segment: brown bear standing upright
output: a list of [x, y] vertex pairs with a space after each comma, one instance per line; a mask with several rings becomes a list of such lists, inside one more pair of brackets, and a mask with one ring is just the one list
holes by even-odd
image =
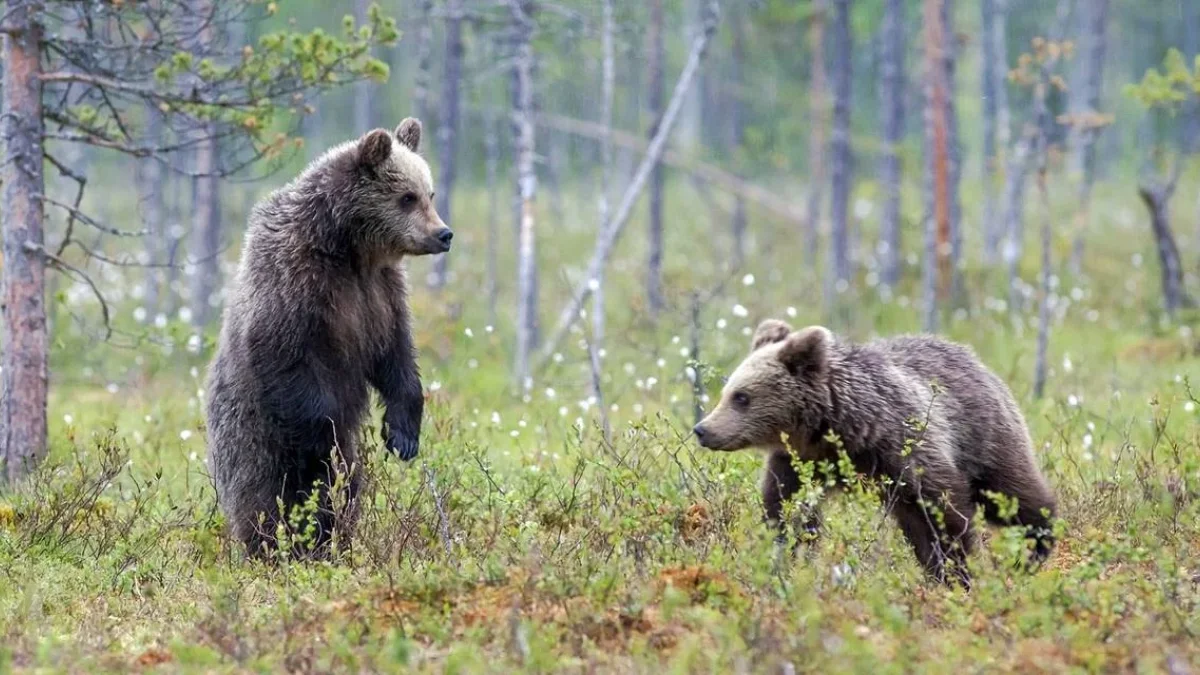
[[[899, 337], [858, 345], [840, 341], [826, 328], [815, 326], [796, 331], [782, 321], [766, 320], [756, 329], [749, 355], [728, 379], [718, 406], [693, 429], [703, 447], [728, 451], [758, 446], [768, 452], [762, 493], [767, 519], [781, 525], [782, 505], [797, 493], [801, 483], [793, 461], [837, 460], [837, 446], [825, 439], [834, 434], [858, 473], [888, 479], [888, 504], [925, 570], [939, 580], [947, 580], [945, 561], [952, 560], [955, 577], [969, 585], [965, 558], [975, 544], [971, 521], [978, 505], [990, 523], [1023, 525], [1034, 543], [1033, 560], [1047, 557], [1054, 543], [1051, 526], [1056, 500], [1037, 468], [1026, 424], [1008, 388], [967, 348], [930, 336]], [[1016, 516], [1004, 519], [991, 493], [1017, 499]]]
[[[257, 555], [273, 544], [283, 505], [285, 514], [318, 490], [315, 539], [297, 552], [325, 555], [335, 526], [341, 534], [352, 527], [360, 475], [356, 443], [369, 399], [368, 385], [378, 391], [385, 406], [383, 431], [386, 447], [406, 461], [416, 457], [424, 398], [410, 332], [405, 276], [399, 264], [404, 256], [442, 253], [449, 249], [452, 233], [436, 213], [430, 168], [418, 154], [422, 125], [409, 117], [393, 133], [380, 129], [330, 150], [290, 183], [256, 205], [251, 215], [236, 283], [230, 291], [217, 352], [209, 373], [207, 415], [209, 468], [216, 484], [218, 501], [235, 536]], [[345, 487], [334, 499], [331, 494], [334, 484]]]

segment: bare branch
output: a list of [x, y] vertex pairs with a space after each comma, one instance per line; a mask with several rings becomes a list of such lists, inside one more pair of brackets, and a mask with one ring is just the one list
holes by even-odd
[[100, 304], [105, 332], [104, 340], [107, 341], [112, 335], [112, 330], [109, 307], [103, 295], [96, 284], [87, 273], [65, 261], [57, 255], [46, 250], [43, 246], [27, 240], [23, 246], [26, 251], [42, 255], [47, 261], [64, 273], [71, 275], [87, 284]]
[[142, 237], [150, 233], [146, 230], [132, 231], [121, 230], [107, 226], [95, 220], [75, 207], [66, 204], [44, 195], [37, 195], [36, 198], [40, 200], [44, 204], [55, 206], [68, 212], [71, 216], [88, 225], [107, 234], [124, 237]]
[[572, 293], [572, 298], [560, 315], [554, 333], [546, 343], [536, 365], [540, 368], [554, 351], [577, 319], [581, 309], [593, 290], [592, 283], [604, 268], [631, 214], [633, 207], [651, 172], [662, 156], [667, 139], [672, 131], [688, 90], [705, 56], [710, 42], [719, 22], [719, 3], [715, 0], [710, 0], [705, 14], [702, 32], [694, 41], [687, 61], [645, 156], [640, 164], [613, 217], [602, 229], [586, 273], [578, 288]]
[[47, 160], [58, 169], [61, 174], [75, 180], [78, 185], [73, 207], [74, 211], [69, 216], [63, 239], [54, 255], [61, 256], [64, 250], [71, 240], [73, 234], [76, 217], [73, 213], [79, 211], [87, 181], [86, 177], [77, 173], [58, 160], [48, 152], [43, 155]]

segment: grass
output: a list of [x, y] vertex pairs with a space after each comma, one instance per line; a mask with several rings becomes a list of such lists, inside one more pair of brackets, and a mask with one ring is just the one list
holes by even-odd
[[[700, 372], [711, 396], [747, 348], [746, 330], [765, 317], [796, 313], [795, 324], [825, 322], [855, 340], [917, 329], [917, 267], [893, 293], [882, 294], [865, 272], [842, 298], [852, 310], [836, 321], [823, 318], [818, 270], [804, 265], [800, 234], [752, 213], [751, 263], [735, 274], [723, 268], [727, 234], [721, 202], [710, 212], [687, 186], [672, 186], [666, 280], [672, 304], [654, 326], [641, 307], [641, 232], [635, 223], [614, 264], [602, 380], [614, 441], [604, 444], [591, 394], [584, 333], [574, 333], [528, 394], [514, 393], [511, 380], [511, 228], [503, 217], [501, 316], [491, 329], [482, 295], [485, 194], [466, 191], [456, 209], [455, 278], [444, 293], [414, 292], [417, 338], [429, 400], [419, 460], [403, 466], [379, 451], [372, 419], [364, 515], [352, 547], [332, 563], [263, 565], [244, 562], [224, 532], [203, 462], [202, 377], [212, 340], [195, 340], [176, 318], [134, 320], [140, 271], [107, 275], [104, 288], [116, 292], [117, 344], [95, 345], [94, 302], [66, 287], [56, 316], [49, 461], [29, 483], [0, 495], [0, 672], [164, 671], [600, 672], [1181, 672], [1200, 663], [1200, 374], [1194, 316], [1169, 321], [1159, 315], [1156, 260], [1142, 212], [1129, 190], [1097, 190], [1097, 221], [1084, 276], [1058, 278], [1047, 397], [1031, 400], [1035, 311], [997, 309], [1003, 281], [972, 262], [968, 272], [973, 312], [943, 317], [943, 333], [969, 344], [1013, 387], [1027, 415], [1043, 467], [1059, 497], [1063, 537], [1046, 567], [1031, 576], [1012, 570], [1022, 547], [1019, 532], [991, 529], [971, 565], [977, 581], [971, 593], [929, 585], [870, 490], [834, 499], [822, 540], [793, 559], [781, 555], [760, 523], [757, 454], [708, 454], [687, 437], [692, 418], [689, 294], [726, 284], [701, 310]], [[591, 199], [541, 202], [543, 321], [548, 327], [593, 237]], [[1071, 241], [1065, 228], [1056, 239], [1055, 260], [1064, 261]], [[1180, 228], [1190, 271], [1197, 252]], [[412, 278], [421, 279], [429, 262], [413, 261]]]

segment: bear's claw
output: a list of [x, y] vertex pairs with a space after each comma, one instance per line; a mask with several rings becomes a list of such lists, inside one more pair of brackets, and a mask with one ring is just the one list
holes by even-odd
[[403, 461], [411, 461], [417, 457], [419, 448], [418, 440], [405, 437], [405, 435], [397, 433], [389, 433], [386, 439], [386, 446], [388, 450], [394, 453]]

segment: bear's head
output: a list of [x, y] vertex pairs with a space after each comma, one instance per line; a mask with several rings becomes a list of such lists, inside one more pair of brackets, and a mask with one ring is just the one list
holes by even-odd
[[731, 451], [751, 447], [765, 447], [778, 444], [783, 432], [796, 439], [798, 433], [803, 439], [816, 431], [826, 419], [830, 404], [829, 385], [829, 366], [835, 339], [829, 330], [818, 325], [795, 331], [783, 321], [765, 320], [757, 329], [752, 339], [751, 352], [728, 378], [717, 406], [693, 430], [702, 446], [715, 450]]
[[354, 153], [357, 175], [352, 208], [365, 230], [362, 234], [374, 249], [389, 255], [419, 255], [443, 253], [449, 250], [453, 234], [440, 217], [435, 207], [431, 172], [427, 163], [418, 153], [423, 128], [416, 118], [405, 118], [393, 132], [377, 129], [366, 134], [357, 143]]

